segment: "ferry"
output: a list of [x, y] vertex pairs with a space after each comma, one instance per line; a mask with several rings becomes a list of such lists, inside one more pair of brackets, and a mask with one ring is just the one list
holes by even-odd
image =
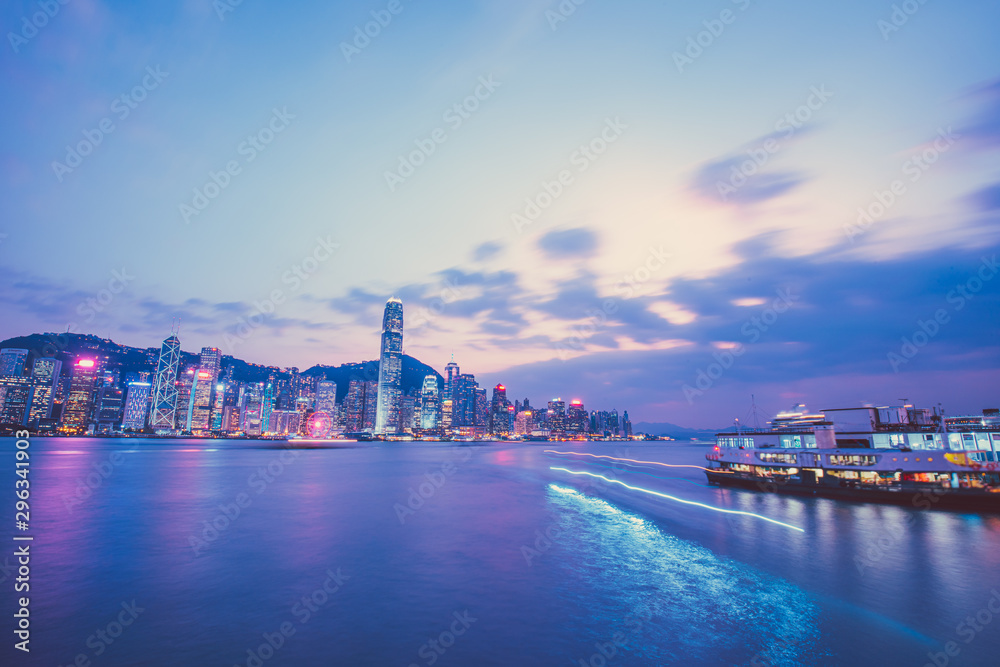
[[810, 415], [801, 404], [791, 410], [779, 414], [764, 428], [742, 428], [737, 420], [733, 430], [716, 434], [716, 445], [706, 457], [710, 465], [705, 471], [710, 484], [771, 492], [903, 505], [924, 509], [932, 508], [1000, 512], [1000, 410], [984, 410], [982, 416], [945, 418], [939, 411], [906, 406], [827, 409]]

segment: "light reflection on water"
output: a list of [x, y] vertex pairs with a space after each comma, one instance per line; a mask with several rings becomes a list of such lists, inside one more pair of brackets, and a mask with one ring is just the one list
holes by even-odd
[[[554, 459], [537, 445], [409, 444], [302, 450], [264, 484], [259, 473], [281, 460], [281, 444], [253, 442], [32, 439], [32, 583], [33, 653], [27, 661], [0, 645], [0, 664], [68, 664], [82, 652], [96, 665], [246, 664], [247, 651], [288, 620], [297, 631], [265, 665], [362, 664], [428, 664], [420, 648], [447, 628], [453, 614], [467, 609], [479, 620], [435, 661], [436, 665], [581, 664], [621, 632], [627, 640], [608, 665], [764, 665], [922, 665], [949, 641], [959, 641], [962, 652], [951, 665], [991, 664], [1000, 648], [1000, 619], [966, 644], [955, 634], [958, 623], [984, 606], [1000, 583], [1000, 518], [769, 495], [707, 486], [700, 470], [608, 466], [607, 459], [574, 466], [714, 507], [759, 514], [804, 528], [802, 534], [746, 516], [721, 516], [606, 484], [584, 484], [550, 469]], [[693, 465], [703, 464], [705, 449], [694, 445], [635, 444], [573, 444], [575, 451]], [[98, 657], [87, 639], [132, 598], [147, 611]], [[294, 604], [320, 587], [331, 567], [351, 577], [305, 625], [295, 620]], [[244, 492], [250, 504], [196, 555], [190, 542]], [[401, 522], [398, 509], [446, 463], [454, 470]], [[11, 526], [13, 504], [2, 503], [0, 520]], [[118, 460], [107, 477], [91, 477], [111, 460]], [[0, 603], [13, 606], [11, 589], [3, 584]], [[9, 461], [14, 441], [1, 440], [0, 450]]]

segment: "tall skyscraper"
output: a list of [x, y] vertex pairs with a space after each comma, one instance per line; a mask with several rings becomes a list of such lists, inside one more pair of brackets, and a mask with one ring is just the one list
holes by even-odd
[[574, 435], [583, 435], [589, 431], [589, 423], [588, 414], [581, 400], [575, 399], [571, 401], [567, 410], [566, 419], [566, 431]]
[[554, 433], [562, 434], [565, 433], [565, 401], [560, 398], [555, 398], [548, 402], [547, 420], [549, 429]]
[[25, 424], [30, 404], [32, 386], [31, 378], [15, 376], [0, 378], [0, 423], [10, 426], [21, 426]]
[[90, 422], [93, 404], [93, 396], [96, 378], [100, 369], [98, 363], [92, 358], [80, 358], [74, 366], [69, 395], [63, 414], [63, 423], [66, 428], [78, 432], [86, 432]]
[[442, 397], [442, 400], [449, 399], [454, 399], [453, 393], [455, 380], [460, 374], [460, 370], [459, 366], [454, 360], [454, 354], [445, 368], [444, 381], [444, 389]]
[[490, 426], [489, 433], [496, 435], [505, 435], [509, 433], [511, 428], [510, 419], [509, 402], [506, 396], [506, 389], [504, 385], [499, 384], [494, 387], [493, 392], [490, 410]]
[[345, 399], [345, 431], [352, 432], [372, 431], [374, 427], [375, 414], [377, 410], [377, 400], [378, 386], [376, 382], [360, 380], [351, 380], [349, 386], [348, 393]]
[[335, 418], [337, 413], [336, 402], [337, 384], [332, 381], [322, 380], [317, 383], [315, 402], [315, 411], [318, 413], [325, 413], [330, 419]]
[[24, 373], [24, 368], [28, 353], [28, 349], [6, 348], [0, 351], [0, 377], [21, 377]]
[[32, 375], [33, 391], [31, 401], [30, 411], [27, 422], [30, 425], [37, 425], [38, 421], [51, 418], [54, 392], [61, 372], [61, 361], [50, 357], [40, 357], [34, 361]]
[[175, 332], [162, 343], [155, 380], [153, 387], [153, 399], [151, 409], [150, 425], [156, 432], [169, 432], [175, 429], [178, 392], [176, 384], [180, 365], [180, 342]]
[[440, 402], [437, 378], [434, 374], [427, 374], [424, 379], [421, 392], [421, 419], [420, 428], [424, 430], [430, 430], [437, 429], [439, 425]]
[[226, 393], [226, 385], [220, 382], [216, 384], [212, 401], [210, 429], [213, 431], [222, 431], [223, 423]]
[[375, 430], [375, 434], [393, 434], [399, 431], [399, 405], [401, 392], [402, 378], [403, 305], [400, 299], [393, 297], [386, 302], [383, 321], [381, 341], [381, 353], [379, 366], [378, 391]]
[[127, 391], [122, 422], [122, 429], [141, 430], [145, 427], [148, 400], [152, 386], [147, 382], [130, 382], [127, 386]]
[[102, 434], [117, 431], [123, 418], [124, 391], [113, 385], [106, 385], [97, 389], [95, 396], [94, 420], [96, 424], [96, 432]]
[[206, 347], [201, 349], [200, 362], [197, 372], [197, 380], [193, 398], [193, 405], [191, 423], [191, 430], [208, 430], [211, 426], [212, 395], [220, 373], [221, 365], [221, 351], [217, 348]]
[[264, 389], [261, 406], [261, 428], [263, 433], [268, 433], [273, 429], [272, 418], [272, 414], [274, 410], [275, 402], [275, 388], [272, 382], [267, 382]]

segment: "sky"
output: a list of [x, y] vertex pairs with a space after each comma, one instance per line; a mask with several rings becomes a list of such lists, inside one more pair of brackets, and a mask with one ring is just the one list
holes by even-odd
[[753, 397], [766, 415], [802, 402], [812, 409], [910, 401], [962, 415], [1000, 406], [1000, 281], [996, 261], [1000, 234], [1000, 4], [985, 1], [808, 3], [746, 0], [670, 3], [630, 0], [268, 2], [231, 0], [145, 3], [72, 1], [3, 3], [3, 26], [0, 258], [0, 338], [68, 329], [142, 347], [157, 346], [179, 317], [184, 350], [212, 346], [254, 363], [304, 368], [377, 358], [382, 308], [391, 295], [405, 302], [404, 352], [441, 370], [451, 357], [484, 386], [504, 382], [511, 398], [580, 398], [588, 408], [628, 410], [633, 419], [715, 429], [747, 414]]

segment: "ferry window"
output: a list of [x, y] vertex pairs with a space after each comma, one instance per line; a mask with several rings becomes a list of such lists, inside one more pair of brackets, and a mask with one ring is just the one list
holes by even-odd
[[890, 440], [888, 435], [884, 434], [873, 434], [874, 448], [890, 448]]
[[791, 436], [782, 435], [784, 436], [780, 436], [780, 442], [782, 448], [791, 448]]
[[962, 441], [961, 434], [953, 433], [949, 433], [949, 447], [952, 449], [962, 449]]
[[981, 434], [977, 434], [976, 439], [978, 443], [977, 449], [983, 449], [990, 450], [989, 437], [985, 432]]
[[977, 449], [976, 441], [972, 433], [968, 433], [962, 434], [964, 445], [965, 450], [973, 450]]
[[923, 449], [925, 445], [924, 444], [924, 439], [922, 435], [918, 433], [909, 434], [909, 446], [913, 449]]
[[817, 447], [815, 435], [809, 434], [804, 436], [804, 447], [809, 448], [815, 448]]
[[905, 445], [905, 434], [890, 434], [889, 436], [891, 447], [898, 447]]
[[797, 435], [793, 435], [792, 438], [793, 445], [792, 446], [796, 448], [800, 448], [802, 446], [801, 443], [801, 436]]

